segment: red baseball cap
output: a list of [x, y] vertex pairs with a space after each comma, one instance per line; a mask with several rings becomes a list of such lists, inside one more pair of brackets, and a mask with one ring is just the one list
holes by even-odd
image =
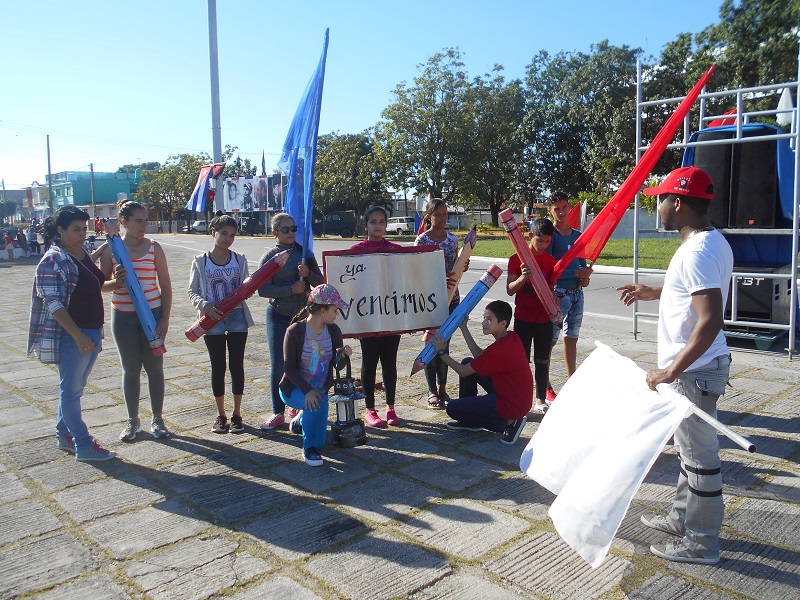
[[710, 200], [714, 198], [714, 189], [713, 182], [709, 175], [703, 170], [693, 166], [676, 169], [669, 173], [659, 186], [646, 188], [642, 191], [646, 195], [653, 196], [663, 194], [672, 194]]

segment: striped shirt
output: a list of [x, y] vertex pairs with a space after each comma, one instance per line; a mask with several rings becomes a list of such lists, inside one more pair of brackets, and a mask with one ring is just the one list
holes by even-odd
[[[143, 256], [136, 259], [131, 259], [135, 274], [139, 282], [150, 309], [160, 308], [161, 304], [161, 292], [158, 286], [155, 259], [154, 241], [151, 240], [148, 252]], [[133, 302], [126, 288], [124, 287], [114, 291], [111, 300], [112, 309], [122, 312], [135, 312]], [[112, 255], [112, 269], [117, 264]]]

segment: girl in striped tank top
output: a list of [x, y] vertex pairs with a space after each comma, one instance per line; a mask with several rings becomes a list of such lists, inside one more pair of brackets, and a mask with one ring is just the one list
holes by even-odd
[[[163, 356], [154, 356], [126, 288], [122, 283], [113, 293], [111, 301], [111, 324], [112, 334], [119, 353], [123, 374], [123, 393], [129, 417], [119, 439], [132, 442], [141, 428], [139, 416], [140, 379], [142, 367], [147, 375], [152, 414], [151, 431], [155, 438], [164, 438], [170, 436], [162, 417], [164, 390]], [[158, 243], [146, 237], [147, 215], [145, 208], [136, 201], [121, 201], [118, 205], [119, 222], [123, 227], [121, 236], [157, 325], [156, 332], [164, 338], [168, 330], [172, 298], [172, 289], [164, 251]], [[101, 270], [108, 276], [116, 264], [110, 248], [105, 244], [99, 257]]]

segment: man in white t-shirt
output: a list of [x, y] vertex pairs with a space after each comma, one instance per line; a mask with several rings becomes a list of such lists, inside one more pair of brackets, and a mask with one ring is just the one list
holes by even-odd
[[[620, 286], [621, 299], [627, 306], [637, 300], [660, 300], [658, 328], [658, 368], [647, 372], [647, 383], [652, 390], [660, 383], [672, 384], [692, 402], [706, 412], [716, 417], [716, 401], [725, 391], [729, 373], [730, 356], [723, 331], [723, 316], [733, 270], [732, 250], [724, 237], [710, 225], [707, 212], [714, 195], [712, 179], [703, 171], [695, 167], [684, 167], [671, 172], [659, 186], [645, 189], [644, 194], [658, 196], [658, 210], [665, 229], [679, 231], [683, 242], [670, 261], [662, 289], [638, 284]], [[715, 429], [694, 414], [682, 421], [675, 433], [675, 443], [680, 449], [681, 468], [672, 509], [667, 517], [646, 512], [641, 519], [644, 524], [654, 529], [680, 537], [680, 541], [651, 545], [651, 552], [657, 556], [679, 562], [715, 564], [719, 561], [719, 536], [724, 514], [718, 440]]]

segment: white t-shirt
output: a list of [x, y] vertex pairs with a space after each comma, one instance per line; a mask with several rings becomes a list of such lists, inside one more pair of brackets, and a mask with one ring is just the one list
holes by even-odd
[[231, 251], [230, 262], [226, 265], [218, 265], [211, 260], [210, 255], [206, 254], [205, 266], [204, 270], [206, 279], [207, 299], [209, 302], [218, 303], [237, 288], [241, 283], [241, 277], [240, 266], [236, 254]]
[[[666, 368], [685, 346], [696, 325], [698, 316], [692, 304], [692, 294], [705, 289], [720, 288], [722, 295], [723, 309], [727, 301], [733, 267], [733, 256], [729, 244], [717, 230], [695, 233], [681, 245], [672, 258], [666, 273], [659, 306], [658, 336], [658, 368]], [[724, 334], [720, 331], [711, 345], [702, 356], [685, 370], [690, 371], [702, 367], [716, 357], [729, 354]]]

